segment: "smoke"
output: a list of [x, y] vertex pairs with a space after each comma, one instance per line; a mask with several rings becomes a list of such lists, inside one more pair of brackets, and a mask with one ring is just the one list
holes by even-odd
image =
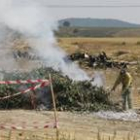
[[93, 80], [92, 85], [99, 87], [101, 87], [105, 86], [105, 78], [103, 73], [101, 72], [97, 72], [97, 70], [94, 74], [93, 79], [94, 77], [94, 82]]
[[[49, 15], [48, 9], [44, 7], [44, 2], [39, 0], [0, 0], [0, 52], [1, 50], [6, 53], [4, 53], [5, 58], [3, 61], [4, 64], [7, 64], [7, 68], [8, 66], [15, 68], [15, 66], [16, 62], [14, 61], [10, 55], [11, 47], [13, 44], [13, 42], [10, 37], [12, 37], [17, 33], [21, 35], [27, 41], [29, 46], [34, 50], [35, 55], [37, 55], [42, 59], [45, 66], [50, 67], [58, 71], [60, 71], [65, 75], [66, 75], [75, 80], [85, 80], [89, 79], [85, 72], [81, 70], [78, 66], [72, 63], [67, 63], [64, 59], [66, 56], [65, 52], [57, 46], [57, 44], [53, 31], [57, 29], [57, 24], [54, 19], [50, 16]], [[8, 34], [9, 36], [9, 30], [10, 30], [14, 31], [12, 35], [7, 37]]]

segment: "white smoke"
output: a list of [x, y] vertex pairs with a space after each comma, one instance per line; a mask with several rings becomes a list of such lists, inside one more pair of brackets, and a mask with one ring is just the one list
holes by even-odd
[[[61, 71], [64, 75], [68, 75], [71, 78], [75, 80], [84, 80], [89, 79], [85, 72], [78, 68], [78, 66], [72, 63], [67, 63], [64, 59], [66, 55], [57, 45], [56, 41], [54, 37], [53, 30], [57, 30], [57, 25], [54, 21], [48, 14], [48, 9], [44, 8], [44, 3], [39, 0], [0, 0], [0, 26], [2, 26], [12, 30], [21, 34], [27, 40], [29, 44], [39, 57], [41, 57], [47, 67], [52, 67], [53, 69]], [[5, 36], [7, 35], [5, 32], [6, 30], [0, 28], [0, 50], [2, 47], [4, 38], [1, 36]], [[6, 62], [9, 63], [6, 65], [13, 65], [14, 68], [14, 62], [12, 63], [13, 60], [9, 59], [10, 61]], [[3, 45], [6, 46], [8, 45]]]
[[105, 78], [103, 73], [101, 72], [95, 71], [94, 76], [93, 75], [94, 81], [93, 79], [92, 85], [99, 87], [104, 87], [105, 85]]

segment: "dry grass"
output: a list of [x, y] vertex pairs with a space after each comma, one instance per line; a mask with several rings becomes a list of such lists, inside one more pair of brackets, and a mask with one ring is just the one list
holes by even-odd
[[[138, 43], [140, 39], [138, 38], [60, 38], [59, 41], [59, 46], [61, 46], [65, 51], [69, 53], [74, 53], [72, 52], [78, 51], [87, 52], [91, 54], [97, 54], [102, 51], [108, 52], [107, 53], [108, 55], [114, 57], [114, 58], [130, 60], [134, 60], [140, 58], [139, 56], [140, 52], [140, 45]], [[125, 55], [120, 55], [120, 57], [114, 55], [120, 51], [125, 52]]]
[[[0, 140], [121, 140], [119, 139], [124, 140], [139, 140], [139, 136], [138, 138], [135, 134], [132, 133], [134, 132], [129, 132], [124, 135], [124, 137], [121, 133], [121, 135], [115, 131], [114, 132], [113, 134], [109, 134], [102, 132], [99, 131], [98, 133], [92, 133], [92, 136], [90, 137], [84, 137], [77, 133], [74, 134], [74, 136], [71, 132], [67, 132], [65, 131], [64, 133], [64, 131], [60, 133], [58, 137], [55, 137], [55, 133], [53, 136], [49, 136], [50, 134], [45, 133], [45, 132], [40, 135], [33, 134], [37, 132], [35, 131], [31, 131], [33, 132], [28, 131], [28, 132], [23, 131], [19, 132], [18, 130], [18, 132], [14, 131], [8, 131], [7, 134], [3, 134], [0, 136]], [[124, 131], [123, 133], [125, 133]]]

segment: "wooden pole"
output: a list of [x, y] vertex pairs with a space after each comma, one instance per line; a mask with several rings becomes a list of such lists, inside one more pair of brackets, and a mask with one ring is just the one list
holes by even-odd
[[[34, 110], [36, 110], [36, 92], [33, 90], [31, 94], [30, 93], [31, 99], [31, 103]], [[32, 84], [32, 87], [34, 87], [34, 84]]]
[[53, 87], [51, 75], [50, 73], [49, 75], [50, 86], [52, 97], [53, 106], [54, 112], [54, 117], [56, 128], [56, 139], [58, 140], [59, 139], [59, 135], [57, 123], [57, 114], [56, 105], [54, 92]]

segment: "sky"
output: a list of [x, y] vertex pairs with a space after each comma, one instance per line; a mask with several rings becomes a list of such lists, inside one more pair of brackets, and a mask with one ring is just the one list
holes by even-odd
[[[130, 22], [132, 23], [136, 23], [140, 24], [140, 15], [139, 17], [140, 9], [140, 0], [38, 0], [44, 2], [44, 7], [47, 7], [50, 15], [57, 20], [59, 19], [76, 17], [83, 18], [106, 18], [117, 19]], [[88, 5], [89, 6], [97, 6], [95, 5], [101, 6], [105, 6], [103, 5], [110, 6], [129, 6], [127, 7], [79, 7], [71, 7], [72, 4], [73, 5], [80, 6], [80, 5], [84, 6]], [[61, 5], [63, 7], [59, 7], [55, 6], [56, 5], [60, 6]], [[134, 7], [130, 7], [133, 6], [134, 4]], [[68, 7], [69, 5], [70, 7]], [[50, 6], [52, 7], [49, 7]]]

